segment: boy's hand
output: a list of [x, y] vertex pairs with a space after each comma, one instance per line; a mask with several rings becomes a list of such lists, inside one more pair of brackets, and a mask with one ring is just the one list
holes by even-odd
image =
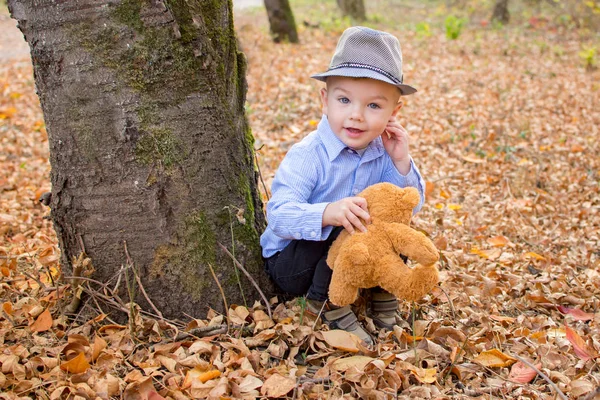
[[362, 218], [366, 224], [370, 224], [370, 217], [368, 213], [366, 198], [358, 197], [347, 197], [327, 205], [323, 213], [323, 226], [342, 226], [351, 234], [355, 233], [355, 228], [365, 233], [367, 230], [360, 219]]
[[383, 144], [387, 152], [398, 170], [402, 175], [406, 175], [410, 170], [410, 158], [408, 146], [408, 132], [398, 123], [394, 119], [390, 119], [382, 135]]

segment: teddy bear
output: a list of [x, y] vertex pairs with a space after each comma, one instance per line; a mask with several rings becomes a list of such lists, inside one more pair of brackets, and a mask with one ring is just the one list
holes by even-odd
[[[436, 264], [439, 258], [439, 253], [432, 241], [423, 234], [409, 226], [414, 207], [418, 205], [420, 198], [418, 191], [413, 187], [401, 188], [390, 183], [378, 183], [367, 188], [357, 195], [366, 199], [371, 221], [366, 232], [357, 232], [350, 234], [345, 230], [340, 233], [333, 243], [328, 253], [327, 264], [333, 271], [329, 291], [329, 300], [340, 307], [353, 303], [358, 298], [359, 288], [370, 288], [378, 286], [402, 299], [412, 301], [418, 300], [432, 289], [438, 282], [439, 276]], [[401, 255], [419, 263], [412, 268], [406, 265]]]

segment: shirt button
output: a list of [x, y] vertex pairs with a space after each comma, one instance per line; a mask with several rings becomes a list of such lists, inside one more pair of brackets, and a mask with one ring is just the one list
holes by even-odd
[[353, 150], [349, 148], [347, 150], [348, 153], [353, 153]]
[[301, 240], [301, 235], [298, 231], [297, 233], [295, 233], [294, 237], [299, 240], [300, 238]]
[[357, 189], [353, 189], [352, 192], [353, 195], [355, 195], [359, 192], [358, 191]]
[[316, 238], [316, 232], [314, 231], [313, 230], [310, 234], [310, 236], [314, 238], [315, 236]]

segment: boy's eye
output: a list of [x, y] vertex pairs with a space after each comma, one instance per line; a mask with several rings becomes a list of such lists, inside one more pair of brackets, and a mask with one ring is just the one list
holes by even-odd
[[345, 97], [341, 97], [340, 99], [339, 97], [339, 101], [343, 104], [347, 104], [351, 101], [349, 99]]
[[381, 107], [377, 104], [375, 103], [371, 103], [367, 106], [370, 108], [374, 109], [378, 109]]

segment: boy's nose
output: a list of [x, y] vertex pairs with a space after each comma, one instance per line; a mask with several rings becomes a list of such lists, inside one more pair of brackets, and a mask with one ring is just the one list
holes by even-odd
[[355, 120], [359, 120], [359, 121], [363, 119], [363, 116], [361, 111], [359, 107], [354, 107], [350, 116], [350, 119]]

